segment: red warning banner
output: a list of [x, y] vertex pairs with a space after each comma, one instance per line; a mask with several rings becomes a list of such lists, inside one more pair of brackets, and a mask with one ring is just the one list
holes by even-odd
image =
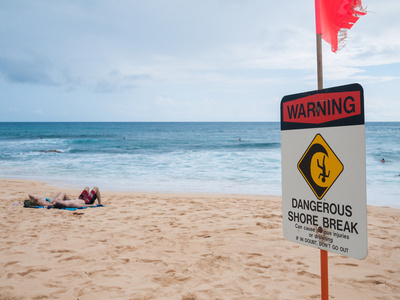
[[322, 94], [317, 94], [302, 98], [289, 102], [283, 104], [283, 121], [286, 122], [307, 123], [316, 124], [332, 121], [357, 115], [361, 114], [361, 107], [360, 92], [356, 91], [352, 92]]
[[364, 112], [363, 91], [361, 86], [357, 84], [345, 86], [315, 91], [286, 96], [281, 100], [281, 124], [288, 129], [292, 129], [296, 127], [311, 126], [317, 126], [331, 124], [338, 126], [341, 125], [352, 125], [364, 122], [363, 114]]

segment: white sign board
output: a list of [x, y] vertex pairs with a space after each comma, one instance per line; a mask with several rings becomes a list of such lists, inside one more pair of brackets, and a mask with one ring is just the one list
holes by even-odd
[[365, 130], [363, 88], [357, 83], [333, 88], [286, 96], [281, 100], [281, 137], [282, 159], [282, 195], [283, 229], [285, 238], [290, 241], [359, 259], [365, 258], [367, 254], [367, 219], [366, 186]]

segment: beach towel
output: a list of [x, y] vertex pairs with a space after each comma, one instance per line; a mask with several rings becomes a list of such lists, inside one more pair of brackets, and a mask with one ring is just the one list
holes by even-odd
[[83, 206], [79, 208], [75, 208], [65, 207], [60, 208], [49, 206], [42, 206], [32, 205], [29, 200], [25, 200], [24, 203], [24, 207], [31, 208], [37, 208], [58, 209], [73, 211], [80, 209], [85, 209], [90, 207], [94, 208], [99, 207], [105, 207], [104, 205], [100, 204], [99, 204], [92, 206]]

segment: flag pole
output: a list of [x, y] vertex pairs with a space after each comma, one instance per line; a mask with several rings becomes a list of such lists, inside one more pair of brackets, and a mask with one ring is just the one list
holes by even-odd
[[[323, 88], [323, 75], [322, 56], [322, 44], [321, 39], [322, 41], [321, 33], [320, 33], [316, 35], [317, 47], [317, 67], [318, 85], [318, 90], [324, 89]], [[315, 0], [317, 1], [319, 0]]]
[[318, 90], [323, 89], [323, 78], [322, 57], [322, 37], [321, 16], [321, 5], [320, 0], [315, 0], [315, 6], [316, 26], [316, 38], [317, 58], [317, 64], [318, 84]]
[[[320, 0], [315, 0], [316, 29], [316, 37], [317, 59], [317, 76], [318, 90], [323, 89], [323, 77], [322, 54], [322, 40], [321, 19]], [[320, 249], [320, 259], [321, 281], [321, 300], [329, 300], [329, 292], [328, 269], [328, 255], [327, 251]]]
[[[329, 294], [328, 271], [328, 253], [324, 250], [320, 250], [321, 285], [321, 300], [329, 300]], [[317, 34], [316, 38], [317, 42], [317, 66], [318, 86], [318, 90], [323, 89], [323, 79], [322, 56], [322, 49], [321, 34]]]
[[[328, 271], [328, 255], [327, 251], [323, 250], [320, 250], [321, 277], [321, 299], [324, 300], [328, 300], [329, 298], [329, 294]], [[322, 56], [322, 49], [321, 34], [317, 34], [316, 38], [317, 40], [317, 66], [318, 86], [318, 90], [324, 89], [323, 88], [323, 79]]]

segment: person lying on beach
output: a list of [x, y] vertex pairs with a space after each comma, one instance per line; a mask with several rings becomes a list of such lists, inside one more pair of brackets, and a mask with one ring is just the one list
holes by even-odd
[[60, 192], [51, 198], [47, 198], [32, 196], [34, 195], [29, 194], [30, 203], [33, 205], [46, 206], [52, 206], [57, 208], [68, 207], [75, 208], [79, 208], [84, 206], [93, 204], [97, 198], [99, 204], [101, 204], [101, 198], [100, 191], [98, 187], [94, 187], [89, 193], [89, 187], [85, 187], [85, 188], [81, 193], [78, 199], [74, 199], [67, 196], [65, 192]]
[[68, 200], [70, 199], [66, 194], [65, 192], [58, 192], [58, 193], [54, 195], [55, 196], [49, 198], [45, 197], [38, 197], [31, 194], [28, 194], [30, 203], [31, 205], [40, 206], [53, 206], [56, 201]]
[[93, 187], [93, 188], [89, 193], [89, 187], [85, 187], [85, 188], [81, 193], [78, 199], [62, 199], [56, 200], [53, 206], [57, 208], [69, 207], [74, 208], [78, 208], [82, 207], [86, 205], [91, 205], [95, 202], [96, 198], [101, 206], [101, 198], [100, 191], [98, 187]]

